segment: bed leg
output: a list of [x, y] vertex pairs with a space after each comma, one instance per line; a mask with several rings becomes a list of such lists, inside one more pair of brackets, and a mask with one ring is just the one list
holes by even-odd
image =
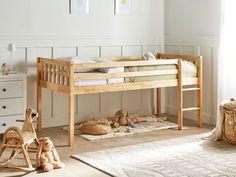
[[38, 114], [37, 129], [38, 133], [42, 128], [42, 87], [40, 85], [41, 75], [42, 69], [41, 65], [42, 66], [40, 62], [40, 60], [38, 57], [37, 66], [37, 110]]
[[199, 107], [199, 109], [197, 113], [198, 113], [198, 125], [201, 129], [202, 127], [202, 57], [200, 57], [198, 65], [198, 86], [199, 90], [197, 92], [197, 107]]
[[161, 88], [157, 88], [157, 100], [156, 104], [157, 108], [157, 112], [155, 113], [157, 113], [157, 117], [160, 117], [161, 115]]
[[182, 130], [183, 126], [183, 99], [182, 84], [182, 61], [180, 58], [178, 61], [178, 129], [181, 130]]
[[42, 109], [41, 104], [42, 106], [42, 89], [38, 84], [37, 91], [37, 107], [38, 117], [37, 126], [37, 130], [38, 132], [41, 131], [42, 127]]
[[71, 94], [69, 96], [69, 130], [68, 134], [69, 140], [69, 146], [73, 146], [74, 142], [74, 96], [75, 95]]

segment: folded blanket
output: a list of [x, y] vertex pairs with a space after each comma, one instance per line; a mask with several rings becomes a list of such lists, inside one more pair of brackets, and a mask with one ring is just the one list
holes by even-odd
[[[143, 66], [126, 67], [124, 72], [128, 72], [147, 71], [151, 71], [162, 70], [166, 70], [177, 69], [177, 66], [173, 64], [174, 65], [161, 65]], [[150, 81], [155, 80], [172, 79], [176, 79], [178, 75], [174, 74], [170, 74], [172, 75], [163, 75], [151, 76], [147, 76], [133, 77], [125, 78], [125, 82], [133, 82]], [[182, 63], [182, 74], [183, 78], [192, 78], [196, 77], [197, 73], [197, 69], [196, 67], [192, 62], [184, 60]]]

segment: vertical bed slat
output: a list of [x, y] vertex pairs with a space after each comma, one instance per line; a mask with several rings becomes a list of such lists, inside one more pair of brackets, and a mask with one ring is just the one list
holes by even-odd
[[64, 66], [60, 66], [62, 67], [61, 74], [62, 72], [61, 76], [62, 74], [62, 83], [60, 84], [65, 85], [64, 81], [65, 83], [65, 76], [64, 71], [65, 73]]
[[45, 81], [48, 81], [48, 64], [46, 62], [45, 67]]
[[57, 74], [56, 71], [57, 65], [54, 65], [53, 68], [53, 82], [56, 83], [57, 83], [57, 76], [56, 78]]
[[61, 77], [61, 71], [62, 73], [61, 68], [63, 66], [59, 65], [58, 66], [58, 72], [59, 70], [58, 79], [58, 84], [61, 84], [61, 79], [62, 75]]
[[49, 82], [52, 82], [52, 64], [49, 64]]

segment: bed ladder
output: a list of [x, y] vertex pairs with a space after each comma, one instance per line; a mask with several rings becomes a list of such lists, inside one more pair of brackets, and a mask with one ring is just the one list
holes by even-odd
[[[178, 78], [179, 82], [178, 80], [178, 129], [180, 129], [181, 130], [183, 126], [183, 112], [192, 111], [197, 111], [198, 123], [198, 127], [202, 128], [202, 57], [200, 57], [197, 64], [197, 71], [198, 81], [196, 85], [196, 87], [183, 88], [182, 81], [182, 74], [180, 70], [179, 73], [180, 71]], [[183, 108], [183, 94], [184, 92], [188, 92], [191, 91], [197, 91], [197, 106], [195, 107], [189, 107]], [[183, 62], [179, 61], [178, 65], [181, 69], [182, 67], [182, 63]]]
[[198, 83], [197, 86], [198, 87], [188, 88], [183, 88], [182, 91], [184, 92], [193, 91], [197, 91], [197, 106], [195, 107], [182, 108], [182, 112], [193, 111], [197, 111], [198, 119], [198, 125], [201, 129], [202, 127], [202, 89], [200, 85], [200, 88]]
[[[178, 70], [178, 129], [181, 130], [182, 130], [183, 126], [183, 112], [192, 111], [197, 111], [198, 121], [198, 125], [201, 129], [202, 127], [202, 58], [200, 58], [197, 65], [198, 67], [198, 82], [196, 85], [196, 87], [188, 88], [183, 88], [182, 79], [181, 66], [182, 68], [182, 62], [180, 59], [178, 62], [179, 69]], [[183, 108], [183, 93], [190, 91], [197, 91], [197, 105], [198, 106], [194, 107]], [[161, 116], [161, 88], [157, 88], [157, 116]]]

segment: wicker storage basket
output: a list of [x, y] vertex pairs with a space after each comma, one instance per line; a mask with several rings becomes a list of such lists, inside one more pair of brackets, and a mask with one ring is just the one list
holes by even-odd
[[[225, 141], [229, 142], [228, 143], [236, 145], [236, 111], [234, 108], [232, 111], [232, 107], [233, 109], [236, 105], [236, 102], [234, 101], [235, 102], [226, 103], [226, 107], [224, 104], [224, 114], [225, 116], [223, 128], [224, 132], [224, 137]], [[230, 107], [231, 109], [228, 108]]]
[[82, 133], [94, 135], [103, 135], [108, 133], [111, 132], [111, 126], [109, 124], [103, 123], [99, 123], [95, 121], [90, 121], [88, 122], [87, 122], [83, 124], [79, 127], [79, 129]]

